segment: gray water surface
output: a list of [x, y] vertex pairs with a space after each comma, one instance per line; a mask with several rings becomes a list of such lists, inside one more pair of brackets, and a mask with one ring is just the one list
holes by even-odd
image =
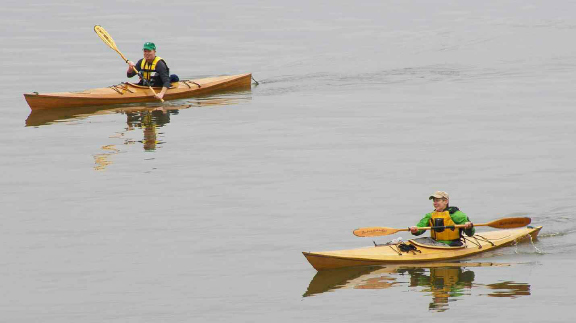
[[[0, 10], [3, 79], [0, 95], [0, 201], [3, 208], [0, 230], [0, 317], [7, 322], [406, 322], [463, 319], [470, 322], [569, 322], [576, 294], [575, 273], [576, 121], [576, 82], [576, 4], [571, 1], [375, 1], [353, 2], [295, 1], [175, 1], [163, 4], [148, 1], [50, 2], [8, 0]], [[543, 225], [539, 240], [489, 253], [449, 267], [353, 269], [318, 276], [300, 252], [356, 248], [386, 242], [403, 234], [366, 240], [351, 235], [354, 228], [369, 226], [404, 228], [414, 224], [432, 208], [426, 197], [438, 189], [451, 193], [451, 204], [460, 207], [475, 222], [488, 222], [502, 217], [530, 216], [534, 225]], [[93, 110], [32, 114], [22, 93], [76, 91], [126, 82], [124, 61], [92, 31], [96, 24], [105, 26], [126, 58], [139, 60], [143, 42], [153, 40], [172, 71], [184, 79], [252, 72], [259, 84], [250, 90], [168, 102], [165, 115], [130, 114], [120, 110]]]

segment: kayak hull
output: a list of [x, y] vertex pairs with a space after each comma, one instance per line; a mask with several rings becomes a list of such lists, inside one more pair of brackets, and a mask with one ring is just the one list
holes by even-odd
[[401, 252], [393, 245], [383, 245], [354, 249], [323, 252], [302, 252], [313, 267], [318, 271], [323, 270], [347, 267], [373, 265], [412, 263], [417, 263], [452, 260], [471, 256], [491, 250], [513, 244], [530, 238], [535, 239], [542, 227], [529, 227], [517, 229], [503, 230], [484, 232], [477, 234], [473, 237], [468, 239], [465, 247], [459, 248], [424, 246], [410, 239], [407, 243], [416, 247], [419, 252]]
[[[32, 110], [43, 109], [70, 108], [77, 107], [112, 105], [134, 103], [159, 102], [154, 95], [148, 86], [141, 86], [131, 83], [123, 83], [121, 84], [108, 87], [75, 92], [64, 92], [40, 94], [36, 92], [24, 94], [25, 99]], [[192, 80], [184, 80], [172, 83], [172, 87], [169, 88], [163, 98], [165, 100], [171, 100], [199, 96], [224, 89], [247, 88], [251, 87], [251, 74], [241, 74], [237, 75], [214, 77]], [[160, 92], [162, 88], [153, 88], [156, 93]]]

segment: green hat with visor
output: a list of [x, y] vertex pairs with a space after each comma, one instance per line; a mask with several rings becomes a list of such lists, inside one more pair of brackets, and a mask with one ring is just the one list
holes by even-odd
[[156, 50], [156, 47], [154, 43], [150, 42], [145, 42], [143, 46], [143, 50]]

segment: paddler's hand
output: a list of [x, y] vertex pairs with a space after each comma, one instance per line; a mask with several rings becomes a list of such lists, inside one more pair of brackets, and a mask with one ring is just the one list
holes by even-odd
[[128, 68], [127, 73], [134, 73], [134, 68], [135, 64], [131, 61], [127, 61], [128, 66], [129, 64]]
[[163, 87], [161, 91], [154, 96], [156, 98], [159, 100], [163, 99], [163, 97], [168, 89], [167, 87]]
[[466, 222], [465, 225], [465, 227], [463, 228], [467, 229], [471, 229], [473, 227], [473, 223], [471, 222]]
[[419, 231], [417, 227], [413, 226], [411, 227], [409, 227], [410, 232], [413, 234], [415, 234]]

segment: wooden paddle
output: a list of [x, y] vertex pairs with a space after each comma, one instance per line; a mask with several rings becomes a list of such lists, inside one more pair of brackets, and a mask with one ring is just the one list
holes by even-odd
[[[499, 228], [504, 229], [521, 227], [529, 225], [531, 222], [531, 218], [525, 217], [520, 217], [516, 218], [504, 218], [487, 223], [474, 224], [474, 226], [487, 226], [495, 228]], [[360, 228], [353, 231], [353, 234], [359, 237], [369, 237], [390, 235], [394, 234], [398, 232], [406, 231], [410, 231], [410, 228], [403, 229], [399, 229], [383, 227], [367, 227], [365, 228]], [[445, 228], [464, 228], [466, 225], [454, 225], [456, 226], [440, 227], [418, 227], [417, 230], [427, 230]]]
[[[94, 25], [94, 30], [97, 34], [104, 42], [106, 44], [112, 49], [118, 53], [125, 61], [127, 63], [129, 62], [128, 61], [125, 57], [119, 50], [116, 45], [113, 39], [107, 31], [102, 27], [98, 25], [96, 25], [95, 27]], [[149, 84], [149, 88], [156, 97], [156, 93], [150, 85]], [[134, 66], [133, 65], [133, 69], [138, 75], [138, 72]], [[164, 99], [160, 99], [161, 102], [164, 102]]]

